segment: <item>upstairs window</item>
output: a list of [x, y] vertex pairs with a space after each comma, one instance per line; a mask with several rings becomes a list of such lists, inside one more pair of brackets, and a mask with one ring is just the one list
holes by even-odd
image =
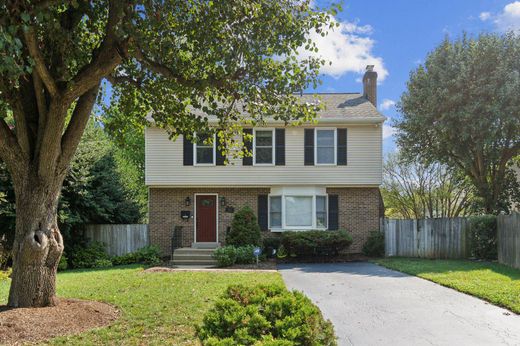
[[336, 165], [336, 129], [315, 129], [315, 165]]
[[208, 135], [198, 139], [197, 143], [194, 144], [194, 154], [195, 158], [194, 160], [196, 165], [215, 165], [215, 139], [214, 135], [212, 143], [209, 143], [210, 139]]
[[255, 165], [272, 165], [274, 162], [274, 130], [270, 129], [266, 129], [258, 130], [255, 129], [253, 143], [254, 141], [254, 151], [253, 156]]

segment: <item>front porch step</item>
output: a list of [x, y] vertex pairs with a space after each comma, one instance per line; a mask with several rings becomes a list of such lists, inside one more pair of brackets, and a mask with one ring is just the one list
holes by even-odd
[[216, 263], [212, 256], [214, 249], [187, 248], [180, 248], [173, 251], [171, 263], [174, 265], [189, 265], [202, 266], [215, 265]]

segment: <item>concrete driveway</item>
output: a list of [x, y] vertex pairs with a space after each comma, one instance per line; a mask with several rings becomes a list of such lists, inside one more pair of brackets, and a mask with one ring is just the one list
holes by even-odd
[[393, 271], [373, 264], [361, 263], [283, 265], [278, 267], [288, 288], [302, 291], [320, 307], [325, 317], [333, 322], [341, 345], [520, 345], [520, 316], [473, 297], [419, 278]]

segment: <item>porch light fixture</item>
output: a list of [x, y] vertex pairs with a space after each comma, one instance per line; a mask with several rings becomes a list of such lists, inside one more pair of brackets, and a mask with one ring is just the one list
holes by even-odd
[[220, 204], [222, 207], [226, 206], [226, 201], [225, 197], [220, 197]]
[[185, 206], [189, 206], [191, 205], [191, 201], [190, 197], [186, 197], [184, 201], [185, 202]]

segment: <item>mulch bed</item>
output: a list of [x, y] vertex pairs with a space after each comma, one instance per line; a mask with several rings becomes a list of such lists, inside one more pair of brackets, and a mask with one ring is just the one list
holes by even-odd
[[119, 312], [115, 307], [108, 304], [94, 301], [88, 301], [73, 299], [60, 299], [58, 304], [54, 307], [36, 308], [23, 308], [13, 309], [6, 306], [0, 306], [0, 344], [19, 345], [29, 342], [43, 341], [58, 336], [77, 334], [92, 329], [107, 326], [116, 320], [119, 316]]

